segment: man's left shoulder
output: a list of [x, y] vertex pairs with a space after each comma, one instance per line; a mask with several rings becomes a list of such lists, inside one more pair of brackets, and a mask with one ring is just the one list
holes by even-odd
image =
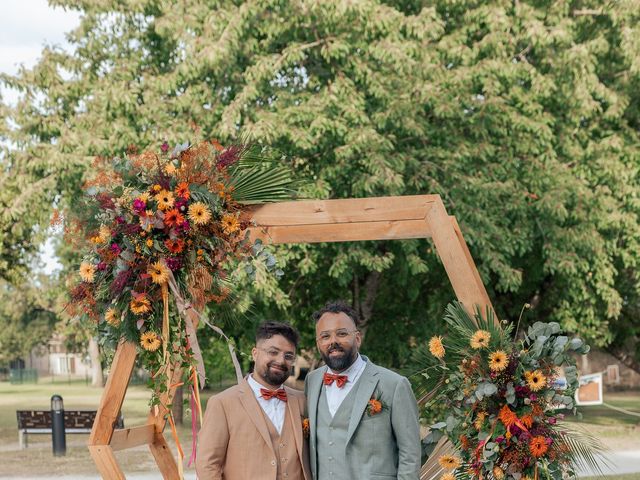
[[303, 391], [285, 385], [284, 387], [286, 392], [289, 397], [296, 398], [303, 398], [303, 400], [305, 396]]
[[370, 361], [372, 367], [379, 377], [381, 382], [382, 381], [386, 383], [394, 385], [403, 382], [408, 381], [407, 378], [389, 369], [375, 364]]

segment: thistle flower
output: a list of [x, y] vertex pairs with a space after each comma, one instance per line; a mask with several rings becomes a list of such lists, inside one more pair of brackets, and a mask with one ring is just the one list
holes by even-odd
[[429, 350], [432, 355], [438, 359], [442, 359], [445, 355], [445, 349], [443, 345], [441, 336], [433, 336], [429, 342]]
[[155, 332], [148, 331], [141, 335], [140, 340], [140, 345], [146, 350], [151, 352], [156, 351], [160, 347], [162, 342]]

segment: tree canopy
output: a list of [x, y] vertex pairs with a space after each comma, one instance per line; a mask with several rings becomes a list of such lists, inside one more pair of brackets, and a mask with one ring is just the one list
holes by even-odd
[[[555, 320], [599, 346], [627, 353], [638, 345], [639, 251], [640, 9], [637, 0], [617, 1], [337, 1], [57, 0], [50, 3], [82, 11], [81, 25], [68, 36], [74, 52], [47, 46], [37, 66], [1, 80], [23, 95], [16, 106], [3, 105], [0, 135], [5, 140], [0, 173], [0, 275], [8, 279], [19, 271], [35, 248], [52, 209], [73, 206], [91, 157], [115, 155], [133, 144], [142, 147], [212, 137], [229, 144], [241, 135], [282, 150], [307, 185], [300, 193], [305, 199], [440, 193], [450, 214], [456, 215], [500, 319], [515, 319], [524, 303], [532, 304], [526, 320]], [[437, 329], [445, 305], [454, 296], [436, 254], [426, 240], [285, 246], [278, 249], [287, 276], [277, 284], [269, 280], [246, 293], [255, 303], [253, 318], [287, 318], [301, 327], [306, 344], [313, 344], [309, 313], [330, 298], [345, 297], [357, 306], [366, 324], [366, 345], [382, 363], [401, 365], [411, 345]]]

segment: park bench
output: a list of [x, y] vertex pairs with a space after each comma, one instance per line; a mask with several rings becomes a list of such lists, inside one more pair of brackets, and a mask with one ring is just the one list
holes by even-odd
[[[27, 447], [27, 434], [52, 434], [52, 422], [51, 411], [16, 410], [17, 418], [20, 448], [22, 449]], [[96, 416], [97, 410], [64, 410], [65, 433], [90, 433]], [[120, 414], [115, 428], [124, 428], [123, 418]]]

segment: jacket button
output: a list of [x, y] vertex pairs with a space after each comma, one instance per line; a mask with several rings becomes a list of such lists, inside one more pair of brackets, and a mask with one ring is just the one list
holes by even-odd
[[272, 460], [271, 463], [272, 466], [275, 466], [276, 465], [276, 461], [274, 460]]

